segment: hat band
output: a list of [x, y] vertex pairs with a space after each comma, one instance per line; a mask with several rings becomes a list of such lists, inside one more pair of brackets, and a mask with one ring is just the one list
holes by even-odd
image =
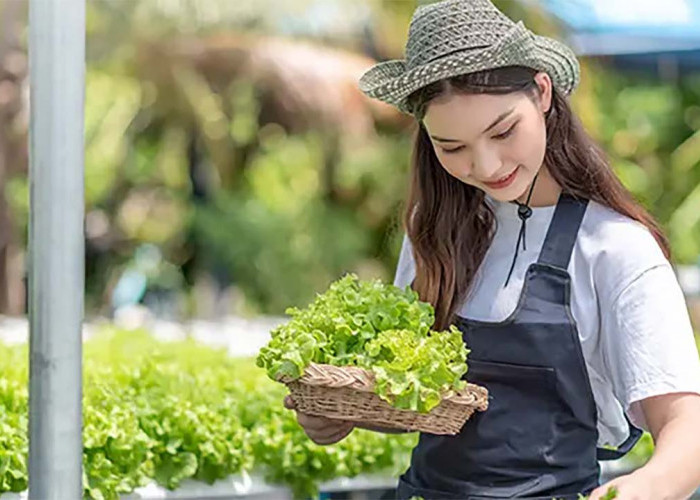
[[439, 54], [431, 58], [426, 61], [421, 63], [421, 65], [431, 63], [439, 60], [443, 58], [448, 57], [457, 53], [467, 53], [473, 50], [476, 51], [483, 50], [492, 46], [490, 45], [482, 45], [478, 46], [473, 46], [466, 48], [458, 48], [451, 51], [445, 53]]

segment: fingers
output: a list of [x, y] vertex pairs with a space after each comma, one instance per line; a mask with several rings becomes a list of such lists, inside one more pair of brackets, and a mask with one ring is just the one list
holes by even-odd
[[293, 400], [291, 396], [292, 395], [286, 395], [283, 402], [285, 408], [288, 409], [292, 410], [296, 409], [296, 405]]
[[322, 445], [328, 445], [333, 444], [343, 439], [349, 435], [354, 428], [354, 424], [351, 422], [344, 422], [342, 426], [340, 427], [333, 433], [328, 436], [324, 437], [317, 435], [309, 437], [317, 444]]
[[[320, 431], [322, 432], [327, 429], [337, 429], [338, 425], [341, 421], [318, 416], [310, 415], [306, 413], [297, 412], [297, 419], [300, 425], [306, 429], [312, 431]], [[291, 410], [296, 410], [296, 405], [289, 395], [284, 398], [284, 407]]]
[[321, 428], [311, 428], [302, 426], [306, 434], [317, 444], [331, 444], [339, 441], [348, 435], [354, 428], [354, 423], [346, 421], [336, 421]]
[[617, 494], [617, 480], [608, 483], [600, 486], [591, 492], [587, 500], [599, 500], [607, 498], [615, 498], [608, 495], [612, 495], [611, 490], [615, 492], [614, 494]]
[[297, 419], [300, 425], [309, 431], [320, 432], [322, 433], [337, 429], [342, 421], [330, 419], [325, 417], [316, 416], [301, 412], [297, 412]]
[[292, 395], [286, 395], [283, 401], [284, 407], [290, 410], [295, 410], [297, 414], [297, 420], [299, 424], [304, 430], [307, 435], [317, 444], [325, 445], [334, 443], [341, 440], [351, 433], [355, 426], [353, 422], [349, 421], [332, 419], [324, 417], [311, 415], [297, 411], [297, 407], [291, 396]]

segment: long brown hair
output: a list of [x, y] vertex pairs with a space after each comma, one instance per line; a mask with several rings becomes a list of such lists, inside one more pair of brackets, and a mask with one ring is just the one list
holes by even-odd
[[[463, 75], [440, 81], [420, 89], [409, 97], [409, 105], [418, 122], [412, 158], [412, 178], [410, 191], [403, 219], [412, 248], [416, 267], [416, 276], [413, 286], [422, 300], [431, 303], [435, 309], [435, 328], [444, 329], [453, 321], [456, 310], [468, 295], [478, 269], [493, 238], [496, 217], [485, 202], [484, 192], [451, 176], [440, 164], [422, 120], [430, 100], [449, 92], [500, 94], [522, 92], [532, 99], [539, 99], [539, 88], [534, 80], [535, 70], [522, 67], [509, 67]], [[666, 256], [670, 258], [669, 245], [657, 222], [634, 198], [615, 175], [603, 151], [587, 133], [562, 94], [553, 87], [551, 108], [546, 115], [547, 142], [544, 163], [564, 193], [595, 201], [643, 224], [650, 230]]]

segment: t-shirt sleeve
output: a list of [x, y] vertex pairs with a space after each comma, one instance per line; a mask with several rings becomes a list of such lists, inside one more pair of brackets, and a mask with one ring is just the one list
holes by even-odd
[[685, 299], [673, 269], [669, 263], [655, 265], [641, 272], [621, 290], [609, 307], [601, 307], [603, 354], [614, 393], [635, 425], [648, 430], [641, 407], [640, 401], [646, 398], [664, 394], [686, 392], [700, 393], [700, 361]]
[[401, 248], [394, 279], [394, 285], [398, 287], [403, 288], [411, 284], [415, 277], [415, 265], [412, 252], [412, 248], [408, 236], [404, 234]]

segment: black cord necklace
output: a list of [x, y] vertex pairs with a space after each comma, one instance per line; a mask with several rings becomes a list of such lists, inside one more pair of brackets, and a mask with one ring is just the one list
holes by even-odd
[[534, 189], [538, 174], [536, 174], [531, 185], [526, 202], [523, 204], [516, 200], [514, 201], [518, 206], [518, 216], [522, 222], [521, 227], [516, 245], [514, 257], [505, 283], [504, 288], [508, 285], [511, 276], [513, 272], [518, 255], [521, 239], [523, 244], [523, 250], [526, 251], [526, 225], [527, 219], [531, 217], [533, 211], [529, 204]]

